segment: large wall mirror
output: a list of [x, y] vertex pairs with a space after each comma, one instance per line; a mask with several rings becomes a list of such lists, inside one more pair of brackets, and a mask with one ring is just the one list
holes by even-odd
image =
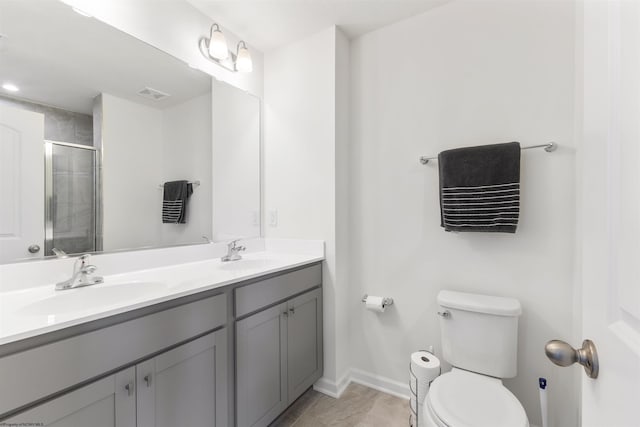
[[93, 18], [80, 15], [61, 2], [2, 1], [0, 9], [0, 151], [0, 263], [66, 254], [171, 246], [260, 235], [260, 100], [228, 85], [143, 42]]

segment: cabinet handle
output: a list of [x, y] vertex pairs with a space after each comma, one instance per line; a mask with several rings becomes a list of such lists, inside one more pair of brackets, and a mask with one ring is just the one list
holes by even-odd
[[125, 390], [127, 391], [127, 395], [130, 396], [132, 395], [134, 390], [134, 386], [133, 382], [131, 382], [125, 385]]
[[295, 314], [295, 307], [293, 307], [289, 309], [289, 311], [291, 315]]
[[290, 314], [286, 311], [285, 311], [282, 313], [284, 317], [288, 317], [289, 315]]
[[151, 385], [151, 374], [146, 374], [148, 375], [145, 375], [143, 379], [144, 379], [145, 382], [147, 387], [150, 387]]

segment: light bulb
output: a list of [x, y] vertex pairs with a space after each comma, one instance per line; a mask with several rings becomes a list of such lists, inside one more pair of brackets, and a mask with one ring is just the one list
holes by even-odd
[[208, 47], [209, 53], [212, 57], [217, 59], [222, 60], [226, 59], [229, 55], [226, 39], [224, 35], [220, 30], [217, 24], [214, 24], [211, 29], [211, 34]]
[[8, 82], [7, 82], [2, 85], [3, 90], [4, 89], [10, 92], [18, 92], [19, 90], [18, 86]]
[[252, 72], [252, 60], [249, 52], [245, 44], [242, 40], [238, 45], [236, 63], [236, 70], [239, 72]]

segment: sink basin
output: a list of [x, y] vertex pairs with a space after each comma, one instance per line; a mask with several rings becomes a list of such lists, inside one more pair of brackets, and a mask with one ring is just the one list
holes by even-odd
[[102, 306], [108, 306], [122, 302], [134, 300], [153, 292], [166, 288], [165, 284], [158, 282], [126, 282], [128, 283], [108, 284], [101, 284], [69, 290], [59, 291], [53, 296], [39, 300], [27, 305], [20, 310], [24, 314], [48, 315], [63, 314], [75, 312], [91, 310]]
[[242, 260], [224, 262], [217, 268], [228, 271], [259, 269], [267, 268], [271, 266], [275, 263], [273, 260], [265, 259], [240, 259]]

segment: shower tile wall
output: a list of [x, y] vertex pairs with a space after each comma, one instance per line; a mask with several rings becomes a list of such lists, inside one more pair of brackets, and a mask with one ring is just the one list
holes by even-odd
[[95, 187], [94, 182], [95, 152], [91, 150], [58, 145], [53, 145], [52, 162], [53, 175], [52, 179], [53, 189], [53, 239], [52, 246], [68, 253], [80, 253], [95, 251], [95, 233], [96, 229], [95, 218]]
[[26, 101], [0, 96], [0, 104], [10, 106], [44, 114], [44, 138], [48, 140], [59, 141], [83, 145], [93, 146], [93, 119], [91, 115], [69, 111]]

